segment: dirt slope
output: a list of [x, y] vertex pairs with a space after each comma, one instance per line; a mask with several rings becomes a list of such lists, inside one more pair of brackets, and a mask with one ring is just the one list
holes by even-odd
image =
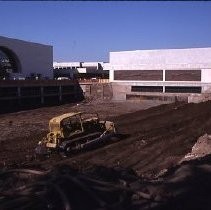
[[[89, 104], [72, 107], [59, 107], [40, 109], [27, 112], [27, 117], [31, 120], [34, 116], [34, 123], [38, 123], [37, 127], [42, 129], [32, 129], [29, 136], [25, 136], [23, 131], [20, 130], [19, 136], [1, 143], [0, 152], [0, 156], [1, 164], [4, 165], [4, 160], [6, 163], [16, 163], [27, 162], [33, 164], [38, 164], [46, 168], [50, 168], [56, 164], [65, 163], [78, 168], [87, 168], [97, 164], [111, 167], [115, 166], [130, 167], [140, 174], [148, 176], [154, 175], [163, 169], [173, 166], [185, 155], [189, 152], [199, 137], [205, 133], [211, 133], [211, 103], [210, 101], [198, 104], [173, 104], [163, 105], [148, 109], [134, 112], [136, 110], [127, 107], [130, 113], [122, 115], [124, 109], [120, 105], [116, 105], [111, 103], [98, 105], [99, 104]], [[47, 127], [46, 122], [57, 113], [63, 113], [69, 110], [88, 110], [102, 110], [104, 118], [112, 120], [115, 122], [120, 132], [129, 136], [125, 139], [120, 141], [95, 150], [73, 156], [69, 158], [63, 159], [59, 156], [51, 156], [48, 160], [40, 161], [30, 160], [34, 148], [39, 138], [47, 132]], [[22, 116], [16, 119], [18, 120], [24, 119], [27, 123], [27, 119]], [[26, 132], [31, 128], [26, 124]], [[3, 120], [9, 120], [8, 117]]]
[[191, 151], [191, 149], [199, 137], [205, 133], [211, 133], [211, 101], [199, 104], [193, 104], [177, 105], [175, 104], [163, 105], [153, 108], [128, 114], [113, 118], [121, 132], [130, 135], [127, 139], [121, 141], [107, 146], [103, 148], [80, 155], [72, 159], [65, 160], [66, 163], [76, 163], [84, 167], [94, 164], [98, 164], [108, 166], [120, 165], [124, 167], [131, 167], [137, 171], [138, 173], [152, 175], [163, 169], [173, 166], [186, 154]]

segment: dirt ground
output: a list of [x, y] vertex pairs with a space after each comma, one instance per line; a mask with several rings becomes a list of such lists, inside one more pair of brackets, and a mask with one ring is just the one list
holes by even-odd
[[[67, 164], [77, 168], [87, 168], [95, 165], [99, 165], [111, 167], [118, 166], [133, 168], [139, 175], [150, 177], [155, 175], [160, 171], [176, 165], [186, 154], [190, 152], [198, 138], [206, 133], [211, 134], [211, 102], [207, 102], [199, 104], [186, 104], [178, 103], [160, 105], [160, 102], [155, 101], [131, 102], [85, 101], [79, 104], [69, 104], [60, 106], [39, 108], [39, 109], [18, 112], [9, 114], [0, 115], [0, 128], [1, 132], [0, 139], [0, 167], [22, 165], [26, 164], [37, 165], [48, 169], [57, 164]], [[66, 158], [56, 155], [51, 156], [44, 160], [34, 160], [33, 156], [35, 147], [40, 139], [48, 133], [48, 123], [51, 118], [57, 115], [73, 111], [98, 112], [101, 118], [114, 121], [120, 133], [126, 134], [127, 138], [115, 143], [110, 144], [100, 148]]]
[[[70, 104], [53, 107], [48, 107], [8, 114], [0, 115], [0, 188], [3, 193], [0, 204], [0, 209], [29, 209], [28, 207], [35, 209], [46, 209], [46, 199], [51, 198], [50, 203], [55, 205], [53, 209], [63, 209], [66, 204], [70, 202], [72, 209], [98, 209], [94, 204], [98, 202], [103, 205], [105, 210], [109, 209], [160, 210], [210, 209], [210, 190], [211, 184], [210, 180], [211, 170], [211, 101], [195, 104], [176, 103], [166, 104], [161, 104], [157, 101], [129, 102], [122, 102], [96, 101], [85, 101], [79, 104]], [[40, 139], [48, 133], [48, 121], [54, 116], [73, 111], [99, 112], [101, 118], [114, 121], [120, 133], [125, 134], [126, 138], [99, 148], [74, 155], [64, 158], [57, 154], [41, 160], [34, 159], [34, 149]], [[24, 171], [23, 168], [46, 170], [48, 174], [33, 170]], [[58, 199], [58, 194], [52, 193], [52, 189], [59, 189], [62, 201]], [[18, 178], [10, 168], [19, 168]], [[44, 187], [40, 190], [40, 177]], [[50, 183], [54, 187], [46, 191]], [[32, 174], [27, 176], [20, 173], [22, 172]], [[33, 195], [39, 189], [40, 194]], [[38, 175], [38, 180], [31, 178]], [[109, 206], [105, 206], [101, 202], [105, 202]], [[120, 201], [117, 208], [117, 200]]]
[[[68, 104], [59, 106], [38, 108], [38, 109], [22, 111], [8, 114], [4, 114], [0, 115], [0, 128], [1, 132], [0, 139], [0, 167], [11, 165], [23, 164], [27, 162], [32, 162], [31, 160], [34, 153], [34, 149], [39, 141], [47, 134], [48, 130], [48, 126], [49, 120], [53, 117], [57, 116], [64, 113], [77, 111], [98, 113], [101, 119], [109, 119], [112, 117], [121, 115], [126, 113], [130, 113], [139, 110], [144, 109], [161, 104], [162, 103], [158, 101], [134, 102], [115, 102], [107, 101], [91, 100], [91, 101], [87, 99], [79, 104]], [[50, 158], [50, 161], [57, 162], [54, 158]], [[54, 157], [59, 159], [61, 157]]]

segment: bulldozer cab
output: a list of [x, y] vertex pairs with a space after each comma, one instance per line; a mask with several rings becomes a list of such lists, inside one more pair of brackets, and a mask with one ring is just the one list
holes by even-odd
[[77, 133], [81, 133], [83, 132], [83, 128], [81, 120], [81, 115], [82, 113], [78, 112], [80, 113], [68, 113], [54, 118], [50, 120], [49, 125], [49, 129], [51, 133], [58, 134], [63, 138], [67, 138]]
[[61, 123], [61, 130], [63, 133], [64, 138], [67, 138], [73, 135], [78, 134], [83, 132], [83, 129], [81, 121], [81, 115], [76, 115], [74, 116], [73, 116], [69, 118], [64, 119]]
[[50, 120], [49, 125], [49, 127], [50, 133], [54, 134], [54, 136], [58, 135], [62, 137], [63, 138], [68, 138], [70, 137], [82, 135], [84, 133], [90, 133], [102, 129], [102, 126], [100, 127], [99, 119], [98, 114], [92, 113], [91, 114], [78, 112], [79, 113], [68, 113], [54, 118]]

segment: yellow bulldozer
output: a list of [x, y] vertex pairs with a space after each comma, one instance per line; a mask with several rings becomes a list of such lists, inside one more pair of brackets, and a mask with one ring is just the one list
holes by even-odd
[[100, 120], [98, 114], [91, 114], [79, 112], [71, 112], [73, 113], [68, 113], [52, 118], [49, 122], [49, 132], [46, 137], [41, 140], [35, 150], [36, 154], [48, 153], [53, 151], [57, 151], [61, 152], [65, 154], [69, 154], [72, 152], [91, 147], [99, 143], [105, 142], [113, 138], [115, 139], [118, 135], [115, 126], [113, 122], [109, 121]]

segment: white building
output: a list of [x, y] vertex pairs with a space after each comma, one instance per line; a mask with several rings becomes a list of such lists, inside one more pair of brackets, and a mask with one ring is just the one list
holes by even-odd
[[12, 75], [16, 76], [27, 77], [31, 75], [38, 75], [41, 77], [45, 77], [52, 78], [53, 74], [52, 75], [53, 63], [53, 48], [52, 46], [35, 43], [26, 41], [9, 38], [0, 36], [0, 58], [1, 70], [5, 70]]
[[104, 74], [108, 74], [108, 72], [104, 71], [102, 65], [103, 67], [103, 62], [53, 62], [54, 73], [55, 77], [65, 76], [71, 78], [75, 76], [77, 77], [77, 76], [85, 78], [86, 77], [93, 77]]
[[106, 65], [110, 72], [110, 82], [112, 82], [115, 94], [113, 95], [118, 99], [126, 99], [126, 97], [132, 93], [136, 94], [145, 92], [182, 93], [198, 93], [211, 92], [211, 48], [193, 48], [191, 49], [173, 49], [151, 50], [121, 51], [123, 52], [110, 52], [110, 63]]

